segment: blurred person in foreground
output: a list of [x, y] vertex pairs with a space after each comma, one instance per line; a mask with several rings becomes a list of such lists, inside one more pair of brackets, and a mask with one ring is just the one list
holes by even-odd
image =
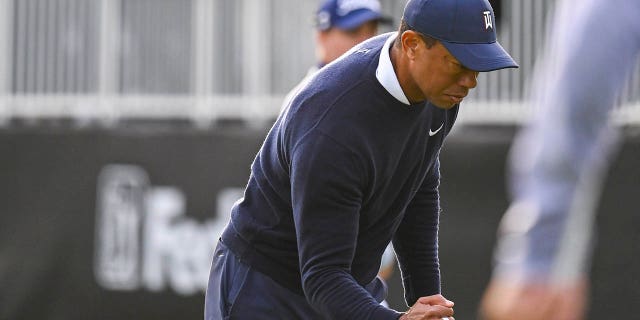
[[[439, 152], [456, 119], [460, 103], [476, 83], [477, 73], [518, 66], [497, 41], [492, 10], [487, 0], [409, 0], [399, 29], [367, 40], [315, 73], [291, 98], [269, 132], [254, 161], [244, 197], [233, 206], [231, 218], [214, 253], [205, 304], [205, 319], [449, 319], [453, 314], [453, 303], [441, 295], [438, 255], [439, 195]], [[382, 254], [391, 240], [397, 254], [409, 309], [402, 313], [379, 304], [386, 296], [386, 288], [377, 276]]]
[[498, 234], [493, 275], [482, 301], [480, 310], [483, 318], [489, 320], [512, 319], [583, 319], [587, 311], [588, 281], [593, 242], [592, 236], [595, 211], [603, 178], [609, 163], [615, 139], [614, 131], [607, 125], [609, 113], [613, 108], [620, 91], [634, 68], [640, 49], [640, 0], [584, 0], [579, 2], [569, 1], [559, 3], [550, 30], [547, 48], [533, 84], [531, 99], [534, 109], [540, 110], [535, 119], [517, 136], [511, 151], [511, 186], [513, 201], [502, 219]]

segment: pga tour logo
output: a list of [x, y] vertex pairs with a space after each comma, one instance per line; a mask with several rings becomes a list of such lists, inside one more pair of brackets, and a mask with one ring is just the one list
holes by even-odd
[[98, 176], [97, 196], [94, 271], [98, 284], [107, 290], [124, 291], [143, 289], [156, 292], [169, 288], [181, 295], [191, 295], [205, 291], [208, 281], [209, 269], [215, 244], [230, 215], [230, 209], [234, 202], [242, 196], [242, 188], [224, 188], [217, 196], [217, 214], [215, 219], [210, 219], [200, 222], [185, 215], [186, 197], [180, 189], [172, 186], [152, 186], [147, 172], [140, 166], [115, 164], [105, 166]]
[[483, 14], [484, 16], [485, 30], [488, 30], [489, 28], [493, 28], [491, 12], [489, 11], [484, 11]]

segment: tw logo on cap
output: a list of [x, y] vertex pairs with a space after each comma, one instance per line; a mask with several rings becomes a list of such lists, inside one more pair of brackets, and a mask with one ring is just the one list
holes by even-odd
[[494, 29], [493, 28], [492, 20], [491, 11], [485, 11], [483, 12], [485, 25], [485, 30], [487, 30], [490, 28]]

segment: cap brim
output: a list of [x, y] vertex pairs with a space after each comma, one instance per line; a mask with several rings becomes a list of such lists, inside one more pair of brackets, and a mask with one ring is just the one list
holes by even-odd
[[340, 29], [346, 30], [350, 30], [355, 29], [359, 27], [363, 24], [369, 21], [377, 21], [380, 23], [391, 23], [392, 19], [382, 16], [380, 13], [368, 10], [362, 10], [362, 11], [350, 13], [348, 17], [343, 18], [335, 22], [334, 26]]
[[464, 66], [472, 70], [481, 72], [492, 71], [507, 68], [518, 68], [519, 66], [497, 41], [492, 43], [455, 43], [444, 41], [440, 41], [454, 57]]

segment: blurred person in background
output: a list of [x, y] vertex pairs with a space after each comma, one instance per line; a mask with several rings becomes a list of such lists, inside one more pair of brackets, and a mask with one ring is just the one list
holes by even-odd
[[498, 234], [493, 275], [484, 296], [480, 310], [483, 318], [489, 320], [515, 319], [522, 320], [535, 319], [556, 320], [583, 319], [587, 311], [590, 263], [592, 254], [595, 213], [602, 183], [615, 143], [615, 132], [608, 124], [608, 117], [620, 92], [634, 68], [640, 49], [640, 2], [636, 0], [584, 0], [579, 2], [565, 1], [559, 3], [550, 30], [545, 55], [537, 70], [531, 93], [531, 101], [535, 110], [540, 110], [535, 119], [517, 137], [511, 150], [510, 167], [512, 202], [502, 219]]
[[[344, 0], [323, 0], [315, 14], [315, 36], [317, 64], [309, 70], [306, 77], [287, 96], [286, 101], [320, 68], [333, 61], [359, 43], [378, 34], [379, 26], [391, 24], [393, 19], [382, 14], [379, 0], [362, 0], [358, 1]], [[380, 268], [379, 275], [382, 280], [388, 281], [393, 274], [395, 263], [395, 255], [390, 244], [384, 253]], [[285, 102], [281, 108], [287, 107]], [[384, 300], [383, 305], [389, 306]]]
[[[289, 99], [316, 71], [333, 61], [357, 44], [378, 34], [379, 26], [391, 24], [393, 19], [382, 14], [380, 1], [376, 0], [322, 0], [314, 16], [315, 30], [315, 47], [317, 63], [311, 67], [302, 81], [287, 94], [285, 101]], [[283, 104], [282, 109], [287, 105]]]
[[[251, 167], [251, 173], [243, 198], [234, 205], [230, 221], [215, 250], [206, 296], [205, 315], [206, 320], [223, 319], [453, 319], [453, 303], [441, 295], [440, 268], [438, 254], [440, 150], [456, 119], [461, 102], [476, 85], [479, 73], [518, 66], [497, 41], [493, 12], [488, 0], [408, 0], [398, 31], [374, 37], [358, 45], [340, 58], [320, 69], [294, 93], [269, 132]], [[405, 299], [410, 308], [402, 313], [380, 305], [386, 295], [386, 287], [377, 275], [383, 254], [391, 240], [396, 251], [405, 289]], [[345, 8], [355, 8], [359, 0], [346, 1]]]
[[316, 32], [315, 36], [316, 48], [316, 54], [318, 61], [317, 67], [320, 68], [336, 59], [357, 44], [378, 34], [379, 24], [391, 24], [393, 20], [389, 17], [384, 17], [381, 11], [381, 6], [378, 0], [323, 0], [315, 15], [315, 22]]
[[[287, 94], [281, 109], [286, 107], [286, 103], [311, 77], [318, 70], [336, 59], [356, 45], [378, 34], [379, 26], [391, 24], [393, 19], [382, 14], [379, 0], [362, 0], [358, 1], [342, 0], [323, 0], [320, 4], [315, 14], [315, 39], [317, 64], [311, 67], [304, 79]], [[388, 281], [394, 273], [396, 258], [391, 245], [389, 245], [384, 253], [379, 272], [380, 278], [384, 281]], [[386, 299], [382, 304], [388, 306]]]
[[[286, 107], [286, 103], [311, 77], [318, 70], [336, 59], [357, 44], [378, 34], [379, 25], [392, 24], [393, 19], [382, 14], [379, 0], [362, 0], [358, 1], [342, 0], [323, 0], [320, 4], [315, 14], [315, 39], [317, 64], [311, 67], [304, 78], [285, 97], [282, 109]], [[393, 274], [395, 267], [395, 254], [390, 244], [384, 253], [379, 272], [380, 279], [387, 282]], [[386, 299], [382, 304], [388, 306]]]

